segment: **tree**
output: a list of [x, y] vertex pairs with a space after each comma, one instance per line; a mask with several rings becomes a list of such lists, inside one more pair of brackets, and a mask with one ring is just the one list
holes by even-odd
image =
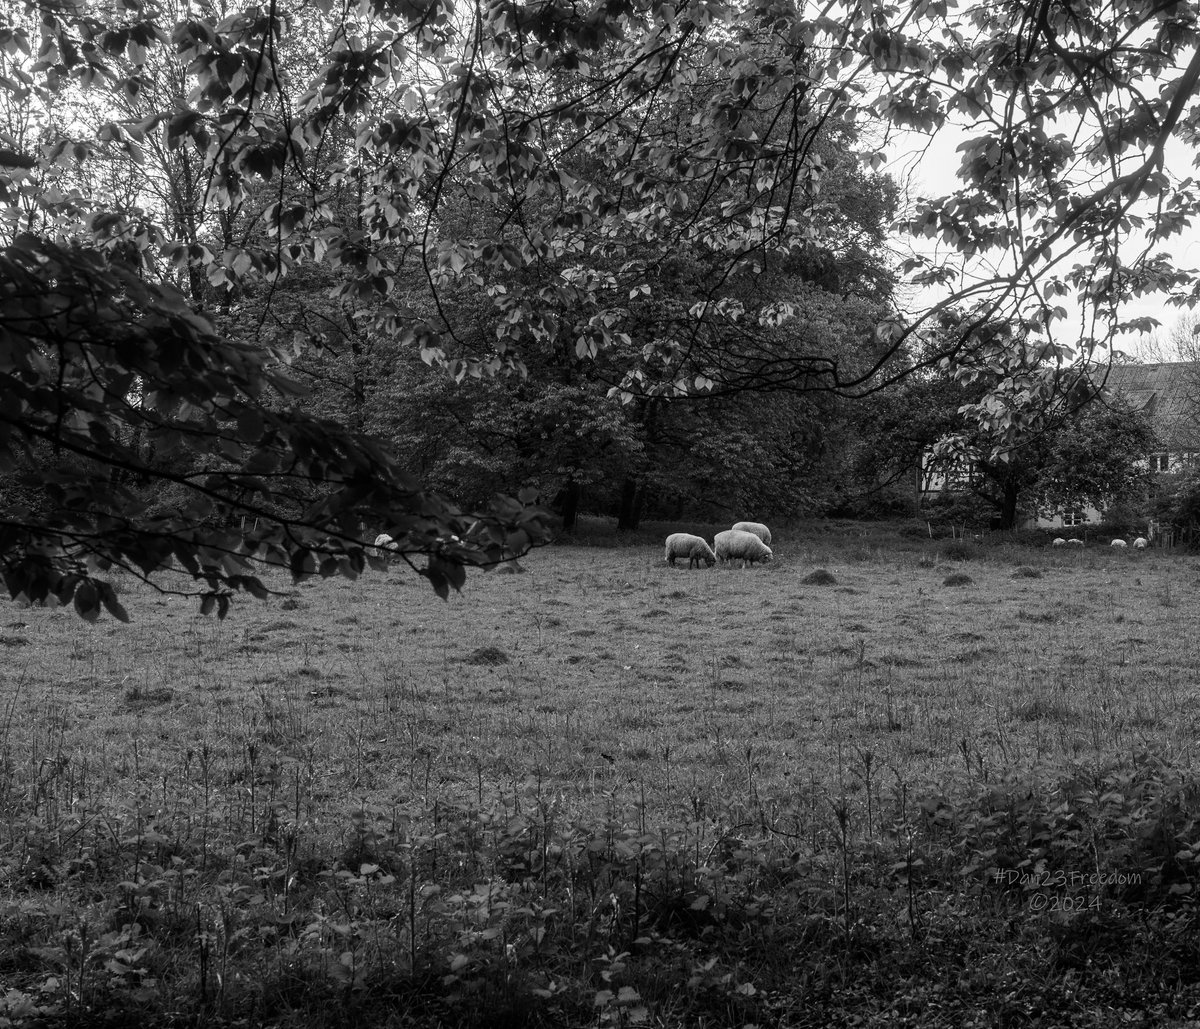
[[[1144, 460], [1155, 444], [1155, 431], [1143, 415], [1103, 393], [1104, 369], [1076, 365], [1059, 373], [1055, 395], [1042, 398], [1037, 417], [1020, 420], [1021, 432], [985, 411], [999, 399], [1046, 386], [1048, 379], [1041, 373], [1050, 354], [1044, 346], [1010, 338], [1005, 326], [983, 327], [990, 340], [979, 353], [985, 358], [978, 368], [960, 369], [956, 381], [945, 383], [940, 391], [943, 434], [930, 442], [935, 466], [967, 461], [972, 469], [968, 489], [995, 509], [998, 528], [1014, 529], [1020, 508], [1055, 511], [1074, 506], [1104, 507], [1146, 491], [1149, 479]], [[1024, 353], [1026, 371], [985, 359], [989, 350]], [[1020, 401], [1007, 405], [1018, 410]]]
[[[43, 472], [45, 492], [40, 505], [9, 501], [0, 520], [0, 572], [11, 595], [37, 602], [53, 597], [92, 619], [103, 609], [126, 618], [110, 584], [92, 574], [116, 566], [145, 575], [177, 565], [204, 584], [202, 609], [226, 613], [231, 590], [268, 593], [253, 570], [262, 564], [289, 567], [294, 575], [358, 575], [367, 563], [380, 563], [363, 547], [364, 524], [385, 524], [397, 539], [403, 559], [426, 553], [429, 562], [418, 570], [441, 596], [463, 584], [466, 564], [488, 565], [520, 553], [544, 535], [544, 514], [501, 500], [474, 530], [458, 508], [420, 489], [386, 449], [364, 436], [277, 403], [296, 394], [296, 385], [262, 350], [223, 339], [169, 286], [151, 284], [115, 259], [22, 236], [0, 254], [0, 369], [5, 406], [0, 413], [0, 470], [10, 474], [53, 453], [73, 460]], [[137, 486], [153, 481], [159, 502], [152, 504]]]
[[[29, 134], [0, 140], [0, 197], [8, 224], [36, 227], [5, 254], [23, 284], [6, 295], [3, 316], [16, 323], [0, 410], [28, 416], [44, 445], [64, 447], [65, 409], [48, 370], [57, 362], [99, 425], [139, 420], [142, 376], [169, 395], [185, 390], [149, 344], [148, 326], [202, 364], [226, 407], [206, 407], [203, 425], [151, 418], [152, 427], [215, 476], [212, 503], [237, 507], [243, 487], [263, 515], [283, 519], [310, 498], [316, 533], [355, 515], [431, 519], [414, 537], [437, 558], [457, 516], [401, 487], [396, 464], [372, 442], [327, 425], [336, 452], [314, 449], [312, 422], [267, 397], [288, 388], [268, 356], [234, 324], [219, 335], [166, 288], [169, 274], [187, 274], [267, 315], [278, 281], [306, 265], [323, 267], [350, 340], [393, 341], [461, 379], [523, 369], [531, 343], [572, 350], [580, 360], [614, 354], [613, 395], [654, 412], [665, 398], [770, 391], [865, 396], [946, 361], [989, 361], [997, 389], [975, 407], [1000, 451], [1070, 397], [1073, 358], [1091, 359], [1122, 325], [1121, 300], [1160, 287], [1189, 299], [1194, 284], [1154, 248], [1183, 228], [1200, 203], [1191, 180], [1173, 180], [1162, 159], [1168, 136], [1194, 137], [1200, 64], [1194, 5], [1042, 0], [1003, 5], [833, 3], [811, 12], [786, 0], [739, 5], [622, 0], [586, 9], [565, 0], [479, 4], [369, 2], [347, 11], [251, 7], [221, 16], [203, 4], [171, 25], [134, 0], [101, 15], [87, 5], [26, 0], [37, 30], [5, 14], [0, 46], [17, 64], [0, 89], [46, 107], [80, 93], [144, 98], [153, 55], [169, 44], [186, 73], [185, 102], [148, 113], [108, 102], [112, 118], [87, 135], [67, 119], [45, 123], [55, 138], [36, 149]], [[966, 124], [961, 189], [921, 203], [906, 221], [910, 232], [946, 243], [951, 260], [913, 259], [905, 268], [916, 285], [943, 284], [949, 295], [926, 312], [878, 317], [851, 340], [810, 339], [784, 329], [798, 307], [753, 287], [798, 265], [816, 269], [834, 236], [856, 232], [843, 204], [825, 203], [839, 140], [855, 140], [863, 123], [932, 133], [957, 120]], [[200, 167], [204, 193], [196, 209], [236, 213], [250, 231], [193, 244], [164, 231], [151, 211], [132, 211], [68, 190], [38, 194], [34, 178], [105, 155], [137, 161], [149, 135]], [[672, 300], [662, 265], [685, 242], [707, 268], [666, 332], [639, 339], [630, 300]], [[261, 418], [280, 479], [270, 485], [206, 463], [229, 440], [235, 464], [262, 443]], [[114, 291], [81, 307], [93, 319], [61, 337], [38, 292], [72, 306], [62, 287]], [[303, 60], [285, 41], [300, 16], [321, 22], [328, 46]], [[1091, 325], [1081, 339], [1059, 339], [1062, 295], [1081, 296]], [[979, 338], [978, 325], [1007, 322], [1015, 339], [1038, 338], [1041, 358]], [[487, 298], [490, 333], [471, 332], [475, 317], [447, 301], [464, 289]], [[101, 430], [70, 437], [82, 460], [111, 466]], [[926, 330], [955, 304], [976, 312], [957, 335]], [[90, 350], [91, 325], [123, 325], [136, 342], [127, 356], [107, 328]], [[380, 467], [396, 488], [385, 501], [365, 483]], [[21, 536], [3, 552], [26, 568], [33, 544]], [[527, 540], [526, 529], [496, 527], [498, 547]], [[280, 534], [290, 562], [314, 542]], [[32, 438], [10, 420], [7, 439], [19, 452]], [[129, 473], [161, 479], [164, 469], [144, 458]], [[281, 472], [291, 446], [300, 447], [297, 468]], [[883, 159], [866, 153], [862, 182]], [[173, 546], [194, 522], [165, 531]], [[40, 384], [26, 397], [23, 374]]]

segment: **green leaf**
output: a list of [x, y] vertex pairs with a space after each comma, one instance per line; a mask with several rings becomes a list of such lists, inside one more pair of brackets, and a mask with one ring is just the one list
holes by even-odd
[[90, 622], [95, 622], [101, 613], [100, 600], [101, 595], [95, 584], [89, 580], [80, 581], [74, 591], [74, 606], [77, 613], [86, 620]]
[[97, 582], [100, 599], [104, 607], [112, 616], [125, 623], [131, 622], [127, 612], [117, 599], [111, 583], [107, 582]]

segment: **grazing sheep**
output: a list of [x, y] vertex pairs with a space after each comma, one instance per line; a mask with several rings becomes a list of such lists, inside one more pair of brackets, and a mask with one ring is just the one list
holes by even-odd
[[1063, 538], [1059, 537], [1053, 540], [1051, 545], [1054, 547], [1060, 547], [1065, 545], [1067, 541]]
[[748, 561], [752, 566], [755, 561], [770, 561], [773, 556], [771, 549], [755, 534], [746, 531], [730, 529], [719, 533], [715, 536], [713, 550], [717, 560], [723, 562], [741, 558], [743, 569]]
[[1148, 545], [1148, 540], [1143, 537], [1139, 537], [1134, 540], [1133, 545], [1136, 550], [1145, 550]]
[[1112, 539], [1110, 546], [1118, 548], [1124, 548], [1127, 546], [1127, 542], [1123, 539]]
[[1075, 538], [1071, 538], [1066, 540], [1067, 545], [1083, 547], [1085, 542], [1081, 539]]
[[765, 545], [770, 546], [772, 539], [772, 535], [768, 527], [762, 523], [743, 521], [737, 523], [732, 526], [732, 530], [749, 532], [758, 537]]
[[716, 562], [716, 557], [707, 543], [703, 538], [688, 533], [673, 533], [667, 537], [665, 545], [665, 558], [669, 565], [674, 566], [676, 558], [688, 557], [688, 568], [698, 567], [702, 560], [708, 568]]
[[386, 556], [387, 551], [392, 551], [394, 552], [399, 550], [399, 544], [395, 541], [391, 535], [384, 533], [377, 536], [374, 543], [375, 552], [380, 556]]

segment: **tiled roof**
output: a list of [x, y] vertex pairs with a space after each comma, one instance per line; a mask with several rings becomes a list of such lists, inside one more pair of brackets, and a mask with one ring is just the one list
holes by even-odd
[[1200, 362], [1173, 362], [1173, 363], [1113, 365], [1107, 369], [1106, 390], [1121, 399], [1135, 410], [1145, 412], [1164, 446], [1172, 448], [1200, 449]]

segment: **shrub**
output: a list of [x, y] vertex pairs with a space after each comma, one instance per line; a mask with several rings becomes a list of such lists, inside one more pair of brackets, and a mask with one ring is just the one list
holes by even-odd
[[933, 526], [935, 535], [949, 532], [950, 527], [963, 527], [977, 532], [981, 532], [988, 529], [996, 512], [995, 506], [984, 499], [972, 494], [962, 493], [935, 497], [924, 503], [922, 513]]
[[1200, 535], [1193, 530], [1200, 524], [1200, 468], [1185, 473], [1158, 477], [1159, 491], [1150, 508], [1153, 518], [1158, 521], [1192, 529], [1190, 544], [1193, 548], [1200, 546]]
[[979, 556], [979, 548], [977, 543], [963, 540], [953, 540], [942, 549], [946, 559], [961, 561], [969, 560]]

